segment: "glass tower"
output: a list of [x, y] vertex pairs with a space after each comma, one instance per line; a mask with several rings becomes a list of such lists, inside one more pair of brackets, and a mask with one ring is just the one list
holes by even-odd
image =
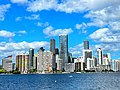
[[34, 49], [30, 48], [29, 51], [29, 69], [33, 69], [33, 65], [34, 53]]
[[60, 34], [62, 35], [59, 35], [59, 43], [60, 47], [59, 45], [60, 52], [59, 55], [60, 59], [64, 60], [63, 61], [63, 70], [66, 62], [67, 64], [68, 62], [68, 35], [64, 34]]
[[51, 39], [50, 42], [50, 51], [53, 53], [52, 58], [52, 69], [53, 71], [56, 70], [56, 60], [55, 47], [55, 39]]
[[84, 41], [84, 49], [89, 49], [89, 41]]

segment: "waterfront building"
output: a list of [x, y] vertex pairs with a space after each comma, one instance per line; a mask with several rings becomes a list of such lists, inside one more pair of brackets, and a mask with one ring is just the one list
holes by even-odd
[[62, 68], [63, 60], [59, 58], [56, 60], [57, 64], [57, 70], [62, 71], [63, 69]]
[[27, 54], [20, 54], [22, 55], [17, 55], [16, 58], [16, 70], [22, 73], [27, 73], [29, 69], [29, 55]]
[[3, 60], [2, 58], [2, 68], [9, 72], [10, 71], [12, 71], [12, 55], [11, 55], [7, 57], [6, 56]]
[[87, 66], [86, 70], [95, 70], [95, 66], [94, 59], [92, 58], [87, 58]]
[[120, 60], [114, 60], [114, 70], [115, 72], [120, 71]]
[[85, 40], [87, 41], [84, 41], [84, 49], [89, 49], [89, 41]]
[[103, 57], [102, 53], [102, 49], [101, 48], [97, 49], [98, 59], [98, 64], [97, 62], [98, 66], [103, 64], [103, 62], [102, 57], [103, 59], [102, 55]]
[[70, 72], [68, 73], [73, 72], [74, 72], [74, 63], [65, 63], [65, 72]]
[[68, 35], [66, 34], [62, 34], [60, 35], [59, 36], [59, 44], [60, 48], [59, 46], [60, 51], [59, 55], [60, 59], [64, 60], [63, 61], [63, 63], [62, 67], [64, 71], [65, 63], [68, 63]]
[[68, 53], [68, 63], [72, 63], [72, 53]]
[[77, 72], [85, 71], [85, 64], [83, 58], [84, 57], [80, 57], [76, 59], [74, 59], [74, 71]]
[[33, 69], [37, 70], [37, 63], [38, 55], [36, 54], [34, 54], [34, 63], [33, 61], [34, 65], [33, 63], [34, 68]]
[[40, 48], [38, 51], [38, 55], [37, 64], [37, 71], [40, 72], [46, 71], [47, 72], [51, 72], [52, 70], [52, 59], [53, 53], [48, 51], [45, 51]]
[[15, 63], [12, 63], [12, 70], [15, 70], [16, 68], [16, 67]]
[[55, 43], [55, 39], [51, 39], [50, 42], [50, 52], [52, 52], [53, 53], [52, 58], [52, 70], [55, 71], [56, 69], [56, 54]]
[[86, 65], [87, 68], [87, 58], [92, 58], [92, 50], [90, 49], [84, 49], [83, 52], [83, 59]]
[[31, 48], [29, 50], [29, 70], [33, 69], [34, 67], [33, 62], [34, 64], [34, 50], [35, 49]]

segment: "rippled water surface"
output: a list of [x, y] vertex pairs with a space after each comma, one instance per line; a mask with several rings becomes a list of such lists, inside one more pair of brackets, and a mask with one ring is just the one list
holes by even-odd
[[0, 90], [120, 90], [120, 73], [84, 73], [82, 74], [42, 74], [44, 75], [40, 74], [23, 75], [0, 75]]

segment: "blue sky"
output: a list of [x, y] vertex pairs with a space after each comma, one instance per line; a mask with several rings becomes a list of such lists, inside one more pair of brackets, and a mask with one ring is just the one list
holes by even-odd
[[49, 42], [52, 37], [56, 40], [56, 45], [59, 49], [59, 34], [68, 34], [69, 36], [69, 51], [73, 53], [73, 56], [80, 56], [82, 55], [83, 43], [84, 40], [89, 40], [90, 44], [90, 48], [94, 51], [94, 55], [95, 55], [97, 48], [102, 48], [103, 52], [106, 53], [111, 53], [113, 59], [115, 59], [119, 58], [120, 54], [119, 55], [120, 43], [120, 1], [118, 0], [0, 0], [0, 59], [1, 59], [6, 56], [11, 54], [14, 55], [22, 53], [28, 52], [29, 48], [33, 48], [36, 50], [42, 46], [47, 50], [49, 49]]

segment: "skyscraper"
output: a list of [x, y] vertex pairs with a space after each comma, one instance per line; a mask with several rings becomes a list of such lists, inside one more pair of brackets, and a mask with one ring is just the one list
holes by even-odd
[[100, 47], [98, 50], [97, 48], [98, 59], [98, 63], [96, 64], [101, 65], [103, 64], [102, 57], [102, 49]]
[[89, 41], [84, 41], [84, 49], [89, 49]]
[[33, 69], [34, 65], [33, 67], [34, 63], [33, 65], [34, 55], [34, 49], [30, 48], [29, 51], [29, 70], [32, 69]]
[[60, 48], [59, 46], [60, 51], [59, 55], [60, 59], [64, 60], [63, 61], [63, 70], [66, 62], [67, 64], [68, 62], [68, 35], [64, 34], [60, 34], [62, 35], [59, 35], [59, 42]]
[[44, 51], [44, 48], [42, 51], [41, 47], [38, 51], [38, 55], [37, 58], [38, 56], [37, 63], [37, 70], [38, 72], [42, 72], [46, 71], [51, 72], [52, 68], [52, 57], [53, 53], [52, 52]]
[[55, 53], [55, 39], [51, 39], [50, 42], [50, 51], [54, 53]]
[[50, 52], [52, 52], [53, 53], [52, 58], [52, 69], [53, 71], [56, 70], [56, 59], [55, 46], [55, 39], [51, 39], [50, 42]]
[[87, 58], [92, 58], [92, 50], [88, 49], [89, 50], [85, 49], [83, 51], [83, 59], [85, 63], [85, 64], [87, 68]]

